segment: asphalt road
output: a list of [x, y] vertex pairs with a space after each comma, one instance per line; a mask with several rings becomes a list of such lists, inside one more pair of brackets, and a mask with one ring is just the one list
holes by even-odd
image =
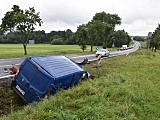
[[[9, 68], [10, 68], [14, 65], [16, 67], [17, 67], [23, 62], [25, 58], [12, 58], [8, 59], [0, 59], [0, 79], [4, 79], [2, 78], [13, 76], [10, 72]], [[79, 54], [72, 54], [70, 55], [65, 55], [68, 57], [78, 63], [80, 63], [86, 58], [87, 58], [89, 62], [97, 60], [97, 56], [96, 58], [95, 54], [89, 54], [85, 55]], [[117, 56], [126, 54], [127, 56], [130, 53], [135, 52], [138, 48], [139, 50], [140, 44], [140, 43], [135, 41], [134, 45], [132, 46], [135, 46], [131, 49], [120, 51], [111, 51], [110, 54], [109, 58]], [[103, 57], [103, 59], [107, 58], [109, 57]]]

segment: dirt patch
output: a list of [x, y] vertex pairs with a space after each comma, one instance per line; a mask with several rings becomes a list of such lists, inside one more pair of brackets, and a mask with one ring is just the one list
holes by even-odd
[[24, 104], [19, 97], [15, 94], [11, 88], [11, 83], [13, 79], [14, 78], [8, 78], [4, 79], [0, 79], [0, 116], [3, 115], [5, 115], [17, 110], [22, 109], [22, 108], [24, 105]]
[[11, 81], [12, 83], [13, 78], [6, 78], [4, 79], [0, 79], [0, 88], [4, 88], [12, 86], [11, 85]]

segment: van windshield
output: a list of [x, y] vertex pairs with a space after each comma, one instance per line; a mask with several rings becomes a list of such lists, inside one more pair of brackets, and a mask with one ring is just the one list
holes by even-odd
[[46, 91], [50, 82], [49, 78], [37, 69], [32, 63], [28, 62], [27, 62], [22, 66], [25, 66], [21, 68], [22, 73], [27, 80], [31, 85], [37, 89], [42, 92]]

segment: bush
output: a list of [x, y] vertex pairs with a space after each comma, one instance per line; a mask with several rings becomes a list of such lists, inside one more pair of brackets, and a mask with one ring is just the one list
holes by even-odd
[[57, 39], [53, 39], [51, 42], [52, 45], [62, 45], [63, 43], [63, 42], [62, 38], [55, 38]]
[[143, 38], [139, 36], [135, 36], [134, 38], [133, 36], [133, 40], [139, 41], [143, 41], [144, 42], [145, 41], [144, 38]]

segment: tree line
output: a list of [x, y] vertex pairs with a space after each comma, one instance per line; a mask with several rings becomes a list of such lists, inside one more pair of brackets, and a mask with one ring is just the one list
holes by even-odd
[[[69, 29], [65, 30], [67, 31], [51, 31], [50, 33], [46, 33], [44, 30], [34, 31], [29, 35], [29, 40], [35, 40], [35, 43], [38, 44], [44, 43], [48, 44], [46, 43], [55, 44], [76, 44], [75, 35], [76, 34]], [[22, 42], [19, 37], [17, 37], [15, 33], [11, 32], [10, 32], [6, 34], [3, 34], [1, 31], [0, 38], [0, 43], [7, 44], [17, 44], [22, 43]]]
[[160, 49], [160, 24], [158, 24], [158, 26], [155, 30], [152, 35], [148, 37], [147, 42], [149, 50], [150, 49], [152, 49], [153, 52], [153, 49], [156, 53], [157, 49]]
[[99, 45], [103, 46], [104, 49], [108, 48], [107, 47], [111, 48], [113, 46], [117, 47], [121, 47], [124, 44], [130, 45], [129, 44], [131, 40], [131, 39], [127, 32], [123, 31], [125, 30], [120, 30], [116, 31], [115, 29], [116, 25], [120, 25], [121, 23], [121, 18], [116, 14], [112, 14], [106, 13], [103, 11], [104, 12], [96, 13], [92, 20], [85, 24], [78, 26], [76, 34], [76, 39], [77, 43], [82, 47], [80, 48], [84, 51], [86, 49], [86, 45], [91, 45], [91, 51], [93, 50], [93, 46], [95, 45]]
[[35, 40], [35, 43], [47, 43], [55, 45], [64, 44], [77, 44], [82, 47], [80, 48], [84, 51], [85, 50], [87, 45], [91, 45], [91, 51], [93, 50], [93, 46], [96, 45], [103, 46], [103, 48], [112, 47], [113, 45], [117, 47], [121, 47], [124, 43], [128, 45], [130, 43], [131, 39], [128, 34], [128, 33], [123, 30], [120, 30], [116, 31], [115, 29], [116, 25], [120, 25], [121, 23], [121, 18], [116, 14], [111, 14], [103, 12], [97, 13], [94, 15], [92, 20], [85, 24], [79, 25], [76, 32], [72, 32], [69, 28], [65, 31], [51, 31], [50, 33], [46, 33], [44, 30], [40, 31], [35, 31], [35, 27], [33, 26], [39, 25], [40, 27], [43, 22], [39, 15], [39, 11], [37, 14], [35, 11], [34, 7], [30, 8], [27, 10], [21, 10], [19, 6], [14, 4], [11, 10], [11, 11], [6, 12], [6, 13], [2, 19], [2, 23], [0, 26], [0, 43], [22, 43], [24, 48], [24, 54], [26, 55], [27, 53], [26, 48], [29, 41], [30, 40]]

